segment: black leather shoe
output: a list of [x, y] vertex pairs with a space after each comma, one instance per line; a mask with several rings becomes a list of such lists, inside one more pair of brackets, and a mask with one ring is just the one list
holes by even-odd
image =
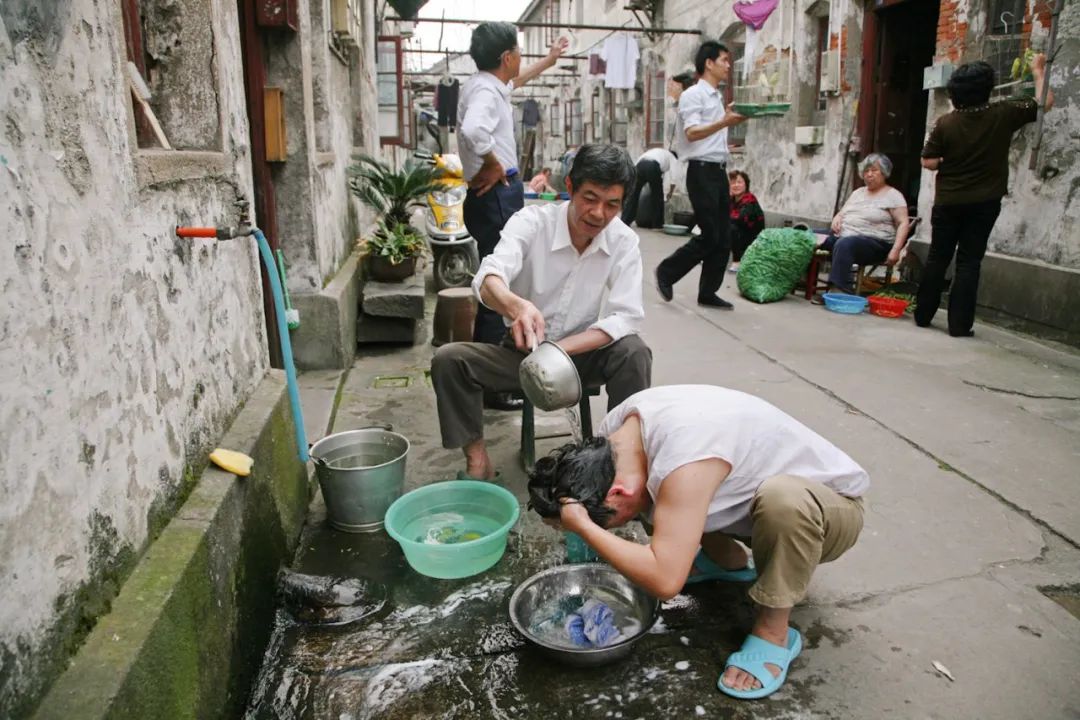
[[664, 301], [669, 303], [673, 298], [673, 287], [672, 283], [663, 280], [660, 275], [659, 270], [656, 270], [656, 282], [658, 291]]
[[699, 305], [727, 310], [733, 310], [734, 306], [730, 303], [714, 295], [715, 296], [699, 297], [697, 301]]
[[952, 337], [974, 337], [974, 331], [969, 329], [965, 331], [954, 331], [950, 329], [948, 334]]
[[523, 406], [523, 400], [513, 397], [512, 393], [504, 392], [497, 393], [485, 393], [484, 398], [484, 407], [488, 409], [504, 411], [511, 411], [520, 410]]

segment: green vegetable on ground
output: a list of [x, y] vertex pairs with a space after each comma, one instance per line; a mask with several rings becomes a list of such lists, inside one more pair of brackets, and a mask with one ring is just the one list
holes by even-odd
[[740, 293], [749, 300], [760, 303], [774, 302], [783, 299], [805, 273], [816, 247], [814, 235], [806, 230], [790, 228], [767, 228], [761, 232], [743, 255], [737, 277], [737, 283]]

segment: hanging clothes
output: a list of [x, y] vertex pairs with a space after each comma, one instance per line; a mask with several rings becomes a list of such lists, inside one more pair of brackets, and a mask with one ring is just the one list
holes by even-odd
[[635, 87], [637, 74], [637, 65], [640, 55], [638, 44], [635, 37], [627, 33], [620, 32], [609, 36], [604, 42], [600, 55], [606, 64], [605, 81], [605, 87], [611, 89], [631, 89]]
[[737, 17], [754, 30], [760, 30], [767, 19], [778, 6], [779, 0], [741, 0], [733, 5], [733, 10]]
[[588, 74], [591, 76], [595, 76], [604, 75], [606, 72], [606, 63], [600, 55], [599, 53], [591, 53], [589, 56], [589, 65]]
[[525, 128], [534, 128], [540, 123], [541, 117], [541, 113], [539, 105], [536, 100], [531, 98], [525, 100], [522, 105], [522, 122]]
[[438, 125], [442, 127], [456, 128], [460, 82], [454, 78], [445, 78], [437, 84], [435, 102], [438, 115]]

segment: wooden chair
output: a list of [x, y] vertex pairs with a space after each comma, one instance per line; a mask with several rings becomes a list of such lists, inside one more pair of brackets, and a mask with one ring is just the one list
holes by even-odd
[[[807, 300], [812, 299], [816, 293], [828, 291], [827, 273], [823, 279], [822, 269], [825, 264], [830, 263], [832, 259], [831, 252], [821, 249], [816, 249], [807, 270], [804, 295]], [[881, 268], [885, 268], [883, 288], [892, 283], [892, 278], [895, 267], [882, 263], [866, 265], [856, 265], [856, 272], [854, 289], [857, 294], [862, 294], [863, 284], [875, 272]], [[910, 216], [907, 234], [901, 249], [901, 261], [907, 252], [912, 236], [913, 238], [922, 219], [917, 216]]]
[[[523, 467], [527, 472], [531, 470], [535, 463], [536, 455], [535, 445], [537, 439], [547, 439], [572, 436], [569, 432], [538, 436], [535, 433], [535, 422], [534, 407], [521, 392], [513, 395], [523, 400], [519, 456]], [[593, 437], [590, 398], [600, 395], [600, 387], [584, 388], [578, 405], [583, 440]]]

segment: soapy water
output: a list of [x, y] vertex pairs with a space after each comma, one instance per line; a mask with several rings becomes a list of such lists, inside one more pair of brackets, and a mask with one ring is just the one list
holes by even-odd
[[472, 513], [466, 515], [455, 512], [442, 512], [422, 516], [414, 520], [407, 525], [403, 534], [407, 537], [413, 537], [417, 543], [443, 545], [467, 542], [480, 539], [498, 529], [502, 523], [495, 519]]
[[528, 628], [529, 634], [545, 644], [564, 649], [582, 649], [581, 636], [583, 628], [576, 621], [580, 613], [585, 613], [585, 623], [590, 622], [590, 610], [600, 603], [611, 611], [612, 615], [609, 620], [605, 614], [596, 616], [612, 629], [607, 632], [601, 632], [602, 642], [597, 647], [606, 647], [636, 636], [642, 631], [642, 624], [637, 618], [632, 604], [617, 594], [600, 588], [588, 590], [586, 594], [574, 594], [554, 598], [537, 607], [532, 615], [533, 619]]

